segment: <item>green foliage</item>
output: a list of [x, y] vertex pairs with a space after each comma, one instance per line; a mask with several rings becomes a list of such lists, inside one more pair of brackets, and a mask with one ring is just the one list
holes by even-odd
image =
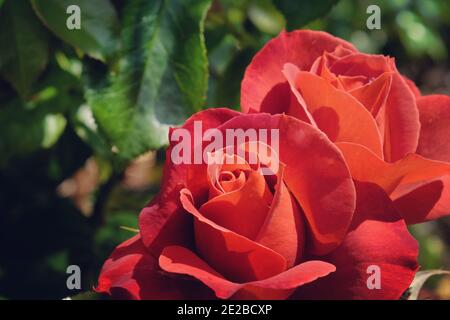
[[0, 111], [0, 133], [2, 137], [0, 141], [0, 166], [7, 164], [11, 157], [22, 155], [35, 151], [41, 148], [50, 148], [56, 143], [66, 127], [67, 121], [64, 115], [74, 111], [82, 101], [81, 98], [81, 90], [79, 84], [73, 76], [61, 70], [56, 66], [52, 64], [49, 69], [41, 84], [36, 87], [36, 92], [31, 100], [24, 102], [19, 99], [13, 99], [4, 104]]
[[[150, 0], [0, 0], [0, 200], [1, 205], [0, 224], [0, 298], [60, 298], [76, 295], [65, 287], [67, 264], [79, 264], [83, 272], [83, 290], [90, 290], [95, 283], [102, 263], [117, 244], [135, 234], [121, 227], [137, 228], [138, 212], [158, 190], [158, 179], [164, 158], [163, 146], [167, 143], [168, 127], [182, 124], [189, 115], [207, 107], [227, 107], [239, 109], [240, 84], [247, 66], [258, 50], [283, 29], [307, 28], [324, 30], [352, 42], [362, 51], [388, 54], [396, 57], [399, 68], [421, 85], [427, 85], [424, 75], [432, 68], [444, 70], [448, 54], [449, 15], [450, 3], [446, 0], [371, 1], [367, 0]], [[420, 261], [423, 268], [439, 268], [446, 264], [448, 245], [442, 235], [448, 234], [450, 224], [435, 223], [431, 233], [426, 233], [418, 226], [417, 235], [422, 247]], [[85, 197], [93, 206], [92, 212], [85, 213], [73, 198], [69, 199], [57, 192], [64, 181], [70, 180], [82, 170], [89, 159], [98, 165], [98, 181], [88, 182], [94, 173], [89, 173], [75, 185], [75, 190], [93, 184]], [[137, 190], [128, 189], [124, 181], [131, 178], [128, 170], [136, 161], [136, 157], [152, 150], [155, 163], [137, 172], [151, 175], [152, 183]], [[366, 29], [366, 9], [369, 4], [379, 4], [382, 14], [382, 30]], [[68, 5], [78, 5], [81, 10], [81, 29], [68, 30], [66, 23]], [[74, 299], [98, 298], [94, 293], [77, 295]], [[443, 83], [447, 77], [438, 75]]]
[[257, 28], [263, 32], [270, 34], [277, 35], [282, 29], [286, 24], [285, 18], [282, 13], [281, 14], [270, 0], [259, 0], [257, 1], [252, 1], [248, 8], [248, 18]]
[[46, 32], [34, 14], [28, 1], [24, 0], [17, 0], [15, 1], [8, 1], [1, 7], [0, 16], [0, 41], [1, 45], [0, 56], [0, 73], [2, 77], [9, 81], [22, 98], [25, 99], [28, 95], [33, 82], [44, 69], [48, 61], [48, 37]]
[[0, 132], [3, 133], [0, 142], [0, 151], [3, 163], [0, 163], [0, 165], [4, 165], [12, 156], [30, 153], [42, 147], [49, 147], [54, 144], [61, 134], [66, 124], [65, 118], [59, 112], [51, 113], [44, 108], [40, 108], [29, 110], [22, 107], [19, 103], [12, 103], [0, 109]]
[[[111, 3], [107, 0], [32, 0], [33, 6], [38, 15], [48, 28], [59, 37], [70, 44], [80, 49], [87, 54], [95, 58], [102, 60], [112, 57], [115, 53], [118, 44], [117, 37], [119, 26], [117, 15], [114, 8]], [[81, 15], [81, 29], [68, 29], [66, 25], [66, 20], [68, 16], [66, 9], [71, 5], [75, 5], [79, 6]]]
[[130, 160], [150, 149], [158, 148], [167, 143], [168, 126], [181, 124], [189, 115], [203, 107], [207, 83], [207, 64], [206, 53], [203, 41], [203, 22], [210, 0], [182, 1], [178, 0], [164, 1], [128, 1], [123, 10], [123, 28], [121, 38], [121, 55], [116, 72], [103, 75], [93, 74], [90, 69], [86, 74], [87, 84], [87, 99], [101, 128], [105, 133], [120, 160]]
[[136, 212], [118, 211], [108, 216], [102, 228], [100, 228], [96, 235], [95, 239], [96, 245], [98, 249], [98, 253], [103, 256], [104, 259], [106, 259], [110, 252], [118, 245], [122, 242], [128, 239], [136, 233], [124, 229], [120, 227], [125, 226], [131, 228], [137, 228], [137, 222], [136, 218], [137, 216]]
[[300, 1], [282, 0], [273, 0], [274, 4], [280, 9], [287, 19], [288, 23], [288, 29], [290, 30], [295, 29], [301, 27], [310, 22], [316, 19], [324, 16], [331, 8], [331, 7], [337, 3], [337, 0], [304, 0]]

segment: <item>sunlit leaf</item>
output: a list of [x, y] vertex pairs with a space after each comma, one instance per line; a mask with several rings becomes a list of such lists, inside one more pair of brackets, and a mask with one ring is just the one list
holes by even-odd
[[189, 115], [201, 109], [205, 98], [207, 83], [207, 62], [203, 36], [203, 22], [210, 0], [189, 0], [151, 1], [141, 0], [127, 2], [123, 10], [123, 30], [121, 38], [122, 51], [117, 72], [107, 74], [99, 72], [98, 65], [86, 65], [87, 98], [100, 128], [107, 136], [115, 153], [120, 161], [128, 161], [150, 149], [158, 148], [167, 143], [168, 126], [181, 124]]
[[426, 271], [421, 271], [417, 272], [415, 277], [411, 285], [409, 290], [410, 294], [408, 299], [411, 300], [417, 300], [421, 289], [425, 283], [431, 276], [438, 275], [450, 274], [450, 271], [442, 270], [424, 270]]
[[133, 228], [125, 226], [120, 226], [121, 229], [135, 233], [139, 233], [139, 229], [135, 228]]
[[285, 20], [283, 16], [272, 3], [270, 0], [258, 0], [251, 3], [248, 9], [248, 14], [249, 18], [260, 30], [269, 34], [276, 35], [285, 27]]
[[[110, 1], [106, 0], [32, 0], [33, 6], [38, 15], [48, 28], [52, 31], [59, 37], [70, 44], [80, 49], [89, 55], [98, 59], [104, 60], [114, 54], [117, 48], [117, 36], [119, 24], [115, 10]], [[67, 12], [67, 8], [71, 5], [77, 5], [80, 9], [80, 29], [69, 29], [66, 23], [71, 14]]]
[[443, 60], [448, 57], [447, 50], [443, 41], [440, 37], [438, 33], [434, 31], [431, 27], [423, 23], [423, 22], [419, 15], [409, 10], [405, 10], [398, 14], [396, 18], [400, 38], [405, 48], [411, 56], [420, 57], [426, 53], [435, 60]]

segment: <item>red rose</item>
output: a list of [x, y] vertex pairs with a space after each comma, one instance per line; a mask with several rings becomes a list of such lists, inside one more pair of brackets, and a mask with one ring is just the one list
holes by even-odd
[[289, 33], [283, 32], [276, 38], [268, 42], [254, 58], [246, 70], [241, 89], [241, 107], [244, 113], [267, 112], [273, 114], [285, 113], [302, 120], [323, 131], [342, 151], [354, 179], [377, 184], [387, 192], [402, 216], [410, 224], [434, 219], [450, 213], [450, 144], [447, 139], [450, 134], [450, 97], [437, 95], [421, 96], [414, 83], [401, 75], [397, 70], [393, 59], [385, 56], [360, 53], [349, 43], [323, 32], [304, 30]]
[[[260, 169], [269, 165], [266, 157], [244, 144], [246, 155], [256, 152], [258, 163], [240, 162], [222, 164], [174, 162], [173, 154], [178, 152], [178, 144], [173, 141], [168, 149], [161, 192], [141, 213], [139, 222], [140, 233], [117, 248], [103, 266], [96, 290], [117, 298], [154, 299], [230, 298], [235, 299], [337, 298], [344, 299], [398, 299], [410, 284], [417, 268], [417, 243], [410, 235], [388, 196], [381, 188], [372, 183], [353, 181], [341, 151], [319, 130], [307, 123], [286, 115], [244, 114], [226, 109], [210, 109], [192, 116], [182, 128], [192, 136], [196, 135], [196, 121], [201, 121], [202, 134], [213, 128], [224, 134], [229, 130], [277, 130], [279, 136], [278, 169], [275, 175], [262, 175]], [[380, 268], [381, 288], [374, 289], [367, 286], [368, 271], [373, 266]], [[189, 138], [193, 150], [203, 149], [207, 142]], [[235, 152], [227, 157], [238, 158], [239, 154]], [[234, 139], [224, 146], [234, 146]], [[188, 158], [195, 162], [195, 152]]]

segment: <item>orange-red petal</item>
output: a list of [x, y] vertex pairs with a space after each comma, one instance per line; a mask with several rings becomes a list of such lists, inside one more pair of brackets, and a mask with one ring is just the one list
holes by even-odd
[[398, 207], [400, 215], [409, 223], [417, 223], [435, 219], [450, 213], [450, 164], [438, 161], [430, 160], [415, 154], [410, 154], [403, 159], [393, 163], [389, 163], [385, 162], [365, 147], [359, 145], [347, 143], [338, 143], [338, 146], [343, 152], [352, 174], [353, 178], [359, 181], [371, 182], [376, 184], [385, 190]]
[[309, 261], [298, 265], [286, 271], [264, 280], [244, 283], [238, 283], [230, 281], [225, 278], [219, 273], [193, 252], [185, 248], [177, 246], [172, 246], [164, 249], [160, 257], [159, 262], [162, 269], [168, 272], [187, 275], [191, 276], [199, 280], [212, 289], [218, 298], [226, 299], [231, 297], [235, 299], [246, 299], [250, 297], [254, 299], [275, 299], [286, 298], [294, 288], [316, 280], [329, 274], [335, 271], [335, 267], [332, 264], [321, 261]]
[[423, 96], [417, 99], [417, 104], [419, 109], [421, 126], [420, 136], [417, 151], [418, 154], [431, 159], [450, 162], [450, 97], [445, 95], [431, 95], [429, 96]]
[[279, 254], [272, 250], [216, 224], [202, 215], [195, 207], [192, 202], [192, 198], [190, 192], [185, 189], [181, 191], [180, 199], [186, 211], [193, 215], [195, 232], [196, 247], [197, 251], [208, 264], [228, 279], [238, 282], [245, 282], [267, 278], [282, 272], [286, 269], [286, 260]]
[[367, 109], [352, 96], [344, 91], [337, 89], [325, 80], [311, 73], [299, 71], [296, 76], [295, 87], [299, 92], [303, 98], [308, 110], [312, 115], [317, 126], [334, 142], [352, 142], [364, 145], [375, 152], [377, 155], [382, 156], [382, 144], [380, 135], [375, 120]]
[[252, 110], [259, 112], [267, 99], [276, 102], [276, 100], [270, 98], [271, 92], [275, 92], [280, 93], [273, 88], [285, 88], [280, 91], [289, 92], [289, 88], [282, 73], [283, 66], [287, 63], [293, 63], [302, 70], [309, 70], [316, 59], [322, 55], [325, 51], [332, 52], [339, 46], [349, 51], [356, 51], [352, 44], [321, 31], [301, 30], [290, 32], [283, 32], [277, 37], [269, 41], [254, 57], [252, 61], [246, 70], [241, 86], [241, 110], [246, 113]]

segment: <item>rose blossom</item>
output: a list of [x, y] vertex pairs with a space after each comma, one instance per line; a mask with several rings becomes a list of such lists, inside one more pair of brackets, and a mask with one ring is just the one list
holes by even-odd
[[305, 30], [283, 32], [276, 38], [268, 42], [256, 55], [247, 69], [241, 87], [241, 108], [244, 113], [265, 112], [273, 114], [285, 113], [308, 123], [324, 132], [341, 150], [355, 180], [374, 183], [385, 190], [404, 219], [409, 223], [417, 223], [438, 218], [450, 214], [450, 143], [448, 139], [450, 132], [450, 97], [443, 95], [422, 96], [414, 83], [401, 75], [396, 68], [394, 59], [386, 56], [364, 54], [355, 49], [352, 44], [324, 32]]
[[[139, 220], [140, 233], [117, 247], [103, 266], [96, 290], [116, 298], [147, 299], [249, 299], [336, 299], [398, 299], [410, 284], [417, 269], [417, 243], [409, 234], [405, 224], [385, 191], [374, 183], [354, 181], [341, 151], [323, 132], [311, 125], [288, 115], [244, 114], [227, 109], [210, 109], [196, 114], [187, 121], [182, 128], [193, 133], [195, 121], [202, 121], [202, 130], [215, 128], [225, 133], [227, 129], [279, 130], [279, 168], [276, 175], [261, 175], [258, 167], [267, 165], [262, 161], [256, 164], [242, 163], [173, 163], [170, 155], [176, 143], [172, 142], [168, 149], [161, 191], [141, 212]], [[367, 284], [368, 270], [375, 265], [381, 269], [381, 289], [370, 289]], [[192, 139], [193, 149], [206, 142]], [[259, 151], [247, 147], [249, 153]]]

